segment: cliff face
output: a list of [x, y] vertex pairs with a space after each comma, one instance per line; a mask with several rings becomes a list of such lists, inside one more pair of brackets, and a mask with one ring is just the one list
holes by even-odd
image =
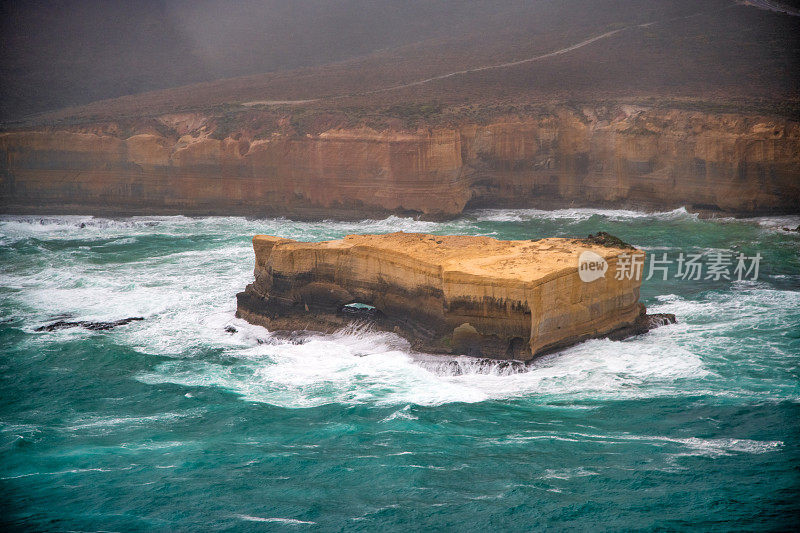
[[0, 136], [0, 150], [3, 154], [2, 183], [3, 202], [6, 206], [46, 211], [102, 212], [106, 210], [140, 213], [196, 213], [331, 216], [355, 216], [355, 209], [363, 213], [410, 210], [431, 214], [458, 214], [470, 196], [463, 177], [458, 133], [451, 131], [415, 135], [358, 130], [327, 132], [313, 138], [277, 137], [259, 140], [182, 136], [176, 141], [154, 134], [141, 134], [122, 139], [110, 135], [67, 132], [37, 132], [11, 133]]
[[622, 107], [609, 114], [586, 108], [581, 111], [561, 109], [533, 116], [508, 118], [485, 124], [465, 123], [457, 127], [438, 127], [411, 132], [337, 127], [304, 136], [277, 130], [267, 135], [255, 135], [243, 128], [221, 138], [208, 128], [209, 117], [197, 117], [164, 134], [151, 130], [128, 136], [100, 129], [31, 131], [0, 133], [0, 192], [3, 211], [31, 212], [232, 214], [322, 217], [355, 217], [392, 212], [418, 213], [433, 217], [457, 215], [466, 207], [627, 206], [666, 209], [682, 206], [740, 214], [797, 211], [800, 204], [800, 124], [786, 120], [680, 111], [655, 111]]
[[[354, 319], [367, 319], [380, 328], [406, 336], [415, 348], [431, 352], [474, 355], [502, 359], [531, 359], [534, 355], [586, 339], [626, 331], [640, 332], [645, 309], [638, 303], [640, 280], [615, 278], [616, 265], [621, 254], [645, 256], [640, 250], [610, 247], [573, 239], [545, 239], [537, 241], [498, 241], [488, 237], [442, 236], [399, 233], [384, 235], [352, 235], [337, 241], [310, 243], [259, 235], [253, 239], [255, 254], [255, 281], [238, 295], [237, 316], [275, 330], [313, 329], [330, 332]], [[609, 263], [607, 275], [589, 282], [581, 281], [578, 271], [580, 253], [590, 250]], [[355, 303], [375, 307], [361, 315], [347, 305]]]
[[475, 126], [462, 129], [462, 157], [473, 171], [473, 206], [550, 207], [557, 205], [596, 205], [665, 208], [688, 206], [695, 209], [744, 214], [778, 211], [796, 212], [800, 207], [800, 127], [797, 123], [759, 118], [674, 111], [650, 113], [632, 108], [624, 108], [612, 119], [599, 119], [591, 109], [584, 109], [581, 115], [565, 112], [535, 121], [500, 123], [483, 127]]

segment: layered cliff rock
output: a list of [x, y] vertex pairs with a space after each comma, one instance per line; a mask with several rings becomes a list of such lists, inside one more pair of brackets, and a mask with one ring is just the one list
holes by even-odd
[[735, 214], [754, 214], [774, 211], [797, 212], [800, 207], [800, 125], [796, 122], [762, 118], [677, 111], [655, 112], [624, 106], [613, 116], [601, 117], [587, 107], [580, 113], [562, 111], [535, 121], [515, 121], [462, 128], [462, 157], [473, 171], [473, 206], [548, 207], [555, 205], [593, 205], [668, 208], [684, 206], [703, 211], [720, 211]]
[[452, 131], [417, 134], [356, 130], [326, 132], [311, 139], [279, 135], [266, 139], [215, 139], [206, 134], [181, 136], [177, 140], [150, 133], [121, 138], [112, 135], [64, 131], [11, 133], [1, 135], [3, 204], [10, 209], [52, 211], [158, 213], [329, 216], [362, 216], [374, 213], [411, 211], [435, 215], [459, 213], [470, 196], [463, 177], [458, 134]]
[[197, 115], [158, 117], [158, 127], [139, 127], [127, 132], [113, 124], [0, 133], [0, 198], [4, 212], [157, 213], [273, 215], [311, 217], [361, 217], [393, 212], [439, 217], [453, 216], [470, 207], [620, 206], [665, 209], [682, 207], [738, 214], [797, 212], [800, 201], [800, 125], [787, 119], [613, 106], [600, 108], [551, 108], [532, 113], [495, 117], [487, 122], [466, 120], [409, 130], [389, 124], [377, 129], [333, 122], [305, 135], [286, 125], [290, 119], [279, 119], [274, 127], [258, 130], [248, 127], [246, 113], [238, 124], [222, 125], [219, 117]]
[[[597, 241], [553, 238], [534, 241], [500, 241], [487, 237], [426, 235], [400, 232], [386, 235], [350, 235], [341, 240], [311, 243], [261, 235], [254, 237], [255, 279], [238, 297], [237, 316], [273, 330], [335, 330], [354, 320], [367, 320], [382, 329], [394, 331], [408, 338], [415, 348], [429, 352], [463, 354], [493, 358], [531, 360], [535, 355], [593, 337], [644, 332], [649, 325], [642, 305], [638, 302], [640, 282], [635, 276], [615, 276], [617, 261], [645, 255], [641, 250], [604, 245]], [[592, 281], [582, 281], [578, 271], [580, 253], [590, 251], [610, 265], [606, 275]]]

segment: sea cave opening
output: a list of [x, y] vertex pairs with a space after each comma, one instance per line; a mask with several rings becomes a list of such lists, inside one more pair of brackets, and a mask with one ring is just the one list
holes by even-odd
[[382, 312], [374, 306], [360, 302], [353, 302], [344, 305], [339, 309], [339, 313], [357, 319], [375, 319], [384, 316]]

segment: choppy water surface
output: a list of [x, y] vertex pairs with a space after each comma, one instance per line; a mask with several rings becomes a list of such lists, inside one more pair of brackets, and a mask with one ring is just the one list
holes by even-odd
[[[515, 529], [791, 529], [800, 514], [800, 235], [780, 229], [800, 224], [798, 218], [700, 220], [682, 210], [659, 214], [590, 210], [479, 212], [442, 224], [392, 217], [382, 221], [304, 223], [277, 219], [138, 217], [115, 220], [86, 217], [5, 217], [0, 220], [0, 524], [40, 530], [300, 530]], [[623, 342], [595, 340], [540, 359], [525, 372], [462, 363], [457, 367], [409, 353], [407, 344], [396, 335], [353, 329], [332, 336], [312, 335], [302, 343], [277, 340], [266, 330], [234, 319], [235, 295], [252, 277], [251, 235], [260, 232], [311, 241], [395, 230], [488, 235], [505, 239], [580, 236], [602, 229], [655, 253], [731, 251], [763, 255], [758, 282], [646, 280], [642, 297], [652, 311], [675, 313], [681, 322]], [[60, 320], [115, 320], [134, 316], [146, 318], [105, 332], [76, 328], [36, 333], [35, 328]]]

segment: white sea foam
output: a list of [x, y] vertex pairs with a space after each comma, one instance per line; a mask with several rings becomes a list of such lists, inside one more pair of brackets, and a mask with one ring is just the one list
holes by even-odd
[[785, 216], [773, 216], [757, 217], [750, 219], [742, 219], [745, 220], [753, 220], [761, 226], [765, 228], [782, 230], [784, 228], [795, 229], [800, 226], [800, 216], [796, 215], [787, 215]]
[[[10, 295], [29, 330], [68, 315], [70, 320], [113, 320], [140, 315], [146, 319], [99, 334], [78, 328], [34, 335], [31, 342], [48, 343], [56, 336], [107, 335], [144, 353], [175, 357], [137, 376], [144, 383], [174, 383], [190, 387], [220, 387], [240, 395], [245, 400], [291, 407], [307, 407], [329, 403], [374, 403], [400, 406], [468, 402], [523, 396], [561, 404], [593, 399], [655, 397], [701, 390], [716, 394], [739, 394], [719, 378], [716, 364], [721, 357], [747, 349], [730, 340], [744, 329], [764, 327], [785, 327], [794, 318], [790, 310], [800, 308], [800, 293], [745, 286], [694, 300], [666, 295], [650, 311], [677, 313], [680, 323], [624, 342], [593, 340], [541, 359], [524, 369], [466, 359], [444, 360], [412, 354], [406, 341], [395, 335], [354, 328], [333, 335], [309, 334], [301, 345], [277, 338], [266, 330], [234, 318], [236, 294], [251, 280], [253, 262], [248, 235], [263, 233], [310, 239], [337, 237], [349, 232], [412, 231], [458, 231], [472, 223], [462, 220], [448, 225], [397, 217], [377, 221], [300, 223], [277, 219], [146, 217], [114, 220], [85, 217], [55, 217], [39, 222], [39, 217], [0, 218], [0, 233], [6, 238], [85, 239], [86, 233], [118, 242], [145, 235], [201, 236], [221, 240], [214, 247], [153, 254], [132, 261], [98, 262], [69, 249], [45, 252], [42, 262], [20, 270], [3, 270], [3, 285], [20, 291]], [[604, 213], [616, 217], [690, 217], [683, 209], [661, 214], [594, 210], [564, 210], [557, 212], [541, 212], [541, 216], [586, 217]], [[776, 397], [798, 397], [782, 389], [771, 393]], [[762, 365], [765, 361], [745, 360], [736, 364]], [[782, 347], [773, 346], [777, 363]], [[540, 216], [538, 212], [526, 210], [524, 216]], [[225, 332], [226, 325], [235, 327], [236, 333]], [[395, 421], [409, 412], [399, 410]]]
[[0, 478], [0, 480], [7, 480], [30, 477], [37, 476], [51, 476], [71, 474], [77, 474], [93, 472], [107, 472], [129, 470], [134, 467], [131, 466], [123, 468], [80, 468], [51, 472], [35, 472]]
[[783, 441], [762, 441], [747, 439], [723, 438], [699, 438], [695, 437], [679, 438], [662, 436], [623, 434], [609, 435], [576, 434], [576, 435], [606, 442], [615, 442], [636, 441], [658, 446], [667, 444], [690, 449], [679, 454], [686, 457], [691, 455], [700, 456], [717, 457], [739, 453], [761, 454], [778, 450], [784, 446]]
[[687, 211], [684, 206], [670, 211], [662, 212], [652, 212], [616, 209], [578, 208], [572, 208], [551, 210], [531, 209], [487, 209], [473, 212], [478, 221], [507, 222], [520, 222], [538, 219], [550, 219], [554, 220], [563, 219], [578, 221], [586, 220], [594, 216], [606, 218], [610, 220], [645, 219], [647, 218], [661, 220], [690, 219], [697, 219], [698, 215]]
[[[684, 206], [670, 211], [643, 211], [620, 209], [582, 208], [570, 208], [550, 210], [534, 209], [487, 209], [477, 210], [471, 213], [479, 222], [523, 222], [537, 220], [558, 220], [570, 222], [580, 222], [595, 217], [617, 222], [650, 220], [659, 221], [697, 221], [701, 220], [700, 214], [689, 212]], [[784, 216], [766, 216], [737, 218], [713, 216], [706, 219], [710, 222], [725, 224], [733, 223], [744, 224], [755, 224], [766, 230], [783, 232], [785, 228], [794, 229], [800, 226], [800, 215], [786, 215]]]
[[[548, 398], [577, 400], [604, 397], [618, 398], [652, 396], [679, 393], [676, 380], [698, 380], [709, 374], [699, 357], [667, 341], [654, 343], [641, 340], [621, 343], [604, 340], [591, 341], [538, 361], [523, 372], [503, 373], [476, 367], [474, 372], [464, 371], [438, 373], [418, 364], [417, 359], [404, 348], [405, 341], [392, 334], [363, 331], [351, 332], [331, 336], [312, 335], [302, 344], [256, 344], [237, 352], [237, 364], [229, 365], [200, 361], [177, 360], [161, 364], [154, 371], [141, 374], [138, 378], [147, 383], [169, 382], [189, 386], [217, 386], [239, 394], [246, 400], [270, 403], [287, 407], [307, 407], [328, 403], [359, 403], [435, 405], [452, 402], [473, 402], [533, 394]], [[268, 336], [264, 329], [237, 322], [242, 339]], [[389, 419], [410, 418], [406, 408], [391, 415]], [[261, 330], [249, 333], [250, 328]]]
[[418, 417], [410, 413], [411, 406], [410, 404], [397, 411], [396, 411], [384, 419], [383, 422], [386, 422], [398, 419], [407, 420], [417, 420]]
[[[192, 386], [218, 386], [242, 395], [244, 399], [291, 407], [306, 407], [329, 402], [433, 405], [450, 402], [472, 402], [526, 395], [549, 401], [576, 401], [609, 398], [633, 398], [681, 395], [691, 392], [732, 396], [747, 392], [729, 389], [714, 368], [720, 354], [732, 353], [730, 336], [745, 327], [762, 326], [777, 304], [790, 308], [800, 303], [800, 295], [791, 292], [755, 289], [694, 301], [667, 295], [651, 311], [677, 313], [682, 321], [627, 341], [593, 340], [538, 360], [521, 371], [460, 359], [437, 363], [432, 356], [421, 358], [409, 352], [405, 341], [392, 334], [353, 329], [334, 335], [310, 335], [303, 344], [289, 344], [272, 338], [265, 329], [239, 321], [230, 322], [240, 330], [231, 338], [238, 364], [224, 365], [201, 361], [197, 367], [180, 360], [164, 364], [139, 378], [149, 383], [169, 382]], [[776, 327], [784, 325], [792, 316], [780, 315], [774, 318]]]
[[137, 426], [150, 425], [157, 423], [167, 423], [177, 421], [182, 419], [191, 418], [202, 416], [205, 410], [201, 409], [188, 410], [190, 411], [176, 413], [170, 412], [160, 413], [155, 415], [134, 417], [108, 417], [104, 416], [94, 417], [82, 417], [77, 419], [66, 428], [75, 431], [80, 431], [88, 429], [109, 429], [121, 426], [128, 428]]
[[[109, 240], [129, 238], [144, 235], [178, 236], [183, 235], [224, 235], [237, 234], [242, 235], [267, 234], [302, 240], [318, 240], [336, 238], [352, 233], [384, 233], [400, 231], [413, 232], [434, 232], [446, 229], [454, 230], [470, 224], [462, 220], [445, 224], [406, 217], [390, 216], [384, 219], [374, 219], [355, 221], [336, 221], [328, 220], [313, 222], [292, 221], [282, 218], [252, 219], [241, 217], [212, 217], [154, 216], [129, 217], [122, 219], [114, 219], [75, 215], [53, 216], [26, 216], [4, 215], [0, 217], [0, 244], [7, 244], [29, 238], [45, 238], [49, 240]], [[117, 240], [115, 244], [126, 244]]]
[[598, 475], [598, 473], [581, 467], [576, 468], [558, 469], [546, 469], [543, 474], [538, 478], [543, 479], [551, 479], [568, 480], [577, 477], [582, 477]]
[[317, 522], [311, 521], [306, 521], [294, 519], [274, 517], [260, 517], [249, 515], [239, 514], [241, 515], [235, 515], [240, 519], [251, 522], [255, 522], [278, 523], [286, 525], [313, 525]]
[[[672, 452], [672, 457], [695, 456], [702, 456], [715, 458], [740, 453], [761, 454], [780, 450], [785, 444], [781, 441], [764, 441], [749, 439], [723, 438], [675, 437], [652, 435], [641, 435], [626, 433], [604, 434], [574, 432], [553, 434], [537, 432], [531, 432], [530, 434], [514, 435], [497, 439], [492, 439], [482, 442], [483, 446], [512, 445], [533, 441], [549, 440], [578, 443], [595, 443], [607, 445], [637, 443], [662, 448]], [[579, 468], [577, 469], [548, 470], [540, 477], [545, 478], [565, 479], [596, 474], [595, 472]]]

